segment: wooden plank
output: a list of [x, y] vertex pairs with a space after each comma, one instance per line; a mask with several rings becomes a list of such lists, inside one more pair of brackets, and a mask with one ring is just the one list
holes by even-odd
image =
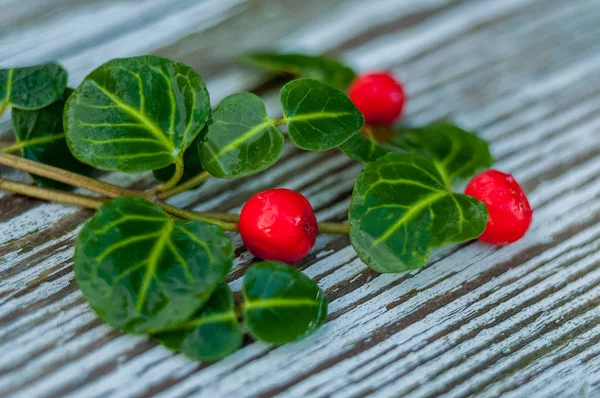
[[[201, 366], [139, 337], [119, 334], [97, 320], [78, 291], [71, 270], [72, 242], [89, 211], [5, 195], [0, 200], [0, 349], [6, 353], [0, 366], [0, 396], [44, 397], [135, 396], [181, 397], [186, 396], [399, 396], [572, 396], [583, 392], [596, 393], [600, 382], [599, 274], [600, 218], [600, 124], [598, 94], [600, 90], [600, 11], [595, 0], [577, 1], [577, 6], [557, 0], [457, 1], [379, 0], [366, 10], [363, 1], [345, 2], [317, 20], [304, 4], [292, 15], [305, 26], [296, 31], [282, 23], [257, 31], [238, 48], [254, 47], [277, 36], [279, 46], [314, 51], [334, 51], [361, 69], [390, 68], [406, 82], [410, 98], [407, 119], [416, 123], [451, 117], [490, 140], [498, 168], [514, 173], [528, 191], [536, 211], [531, 232], [520, 242], [501, 248], [473, 243], [436, 250], [424, 268], [400, 275], [377, 275], [360, 263], [345, 237], [320, 236], [313, 253], [297, 265], [323, 287], [331, 301], [329, 321], [317, 334], [297, 344], [275, 347], [253, 342], [219, 363]], [[257, 88], [265, 77], [227, 63], [227, 33], [242, 25], [237, 37], [247, 35], [271, 7], [288, 7], [293, 2], [275, 2], [261, 9], [260, 2], [226, 1], [197, 3], [181, 1], [179, 10], [160, 13], [166, 2], [158, 0], [136, 4], [115, 2], [97, 10], [104, 19], [87, 23], [85, 36], [58, 41], [51, 35], [36, 41], [36, 36], [54, 26], [55, 34], [86, 25], [89, 8], [72, 9], [73, 25], [68, 17], [52, 19], [42, 29], [25, 26], [11, 37], [18, 42], [20, 34], [36, 43], [28, 52], [0, 44], [1, 59], [28, 62], [56, 55], [72, 72], [73, 85], [93, 67], [110, 57], [152, 52], [185, 60], [206, 73], [214, 101], [233, 91]], [[315, 206], [319, 219], [344, 220], [354, 180], [362, 167], [337, 153], [304, 153], [288, 146], [280, 163], [257, 178], [211, 183], [198, 192], [188, 192], [172, 201], [196, 209], [237, 210], [253, 192], [276, 185], [300, 190]], [[239, 256], [229, 282], [238, 291], [242, 274], [254, 259], [234, 240]], [[148, 185], [151, 178], [108, 173], [102, 178], [123, 185]], [[116, 23], [146, 16], [140, 23], [112, 32]], [[275, 113], [276, 89], [260, 91]], [[288, 21], [283, 13], [273, 12], [272, 19]], [[123, 19], [106, 20], [113, 13]]]

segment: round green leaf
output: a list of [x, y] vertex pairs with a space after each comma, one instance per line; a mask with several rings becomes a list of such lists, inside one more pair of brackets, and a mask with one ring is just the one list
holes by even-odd
[[338, 147], [360, 131], [364, 123], [363, 116], [348, 97], [340, 90], [316, 80], [303, 78], [294, 80], [285, 85], [280, 92], [280, 100], [284, 118], [288, 125], [288, 134], [291, 141], [299, 148], [312, 151], [323, 151]]
[[345, 91], [350, 85], [356, 76], [354, 70], [332, 58], [324, 56], [318, 56], [294, 53], [278, 54], [280, 53], [253, 53], [244, 55], [240, 59], [242, 62], [277, 73], [285, 73], [318, 80]]
[[471, 177], [481, 170], [491, 167], [493, 159], [486, 141], [454, 125], [448, 124], [435, 124], [424, 127], [407, 129], [399, 132], [395, 144], [408, 151], [421, 154], [432, 159], [447, 185], [449, 186]]
[[349, 211], [350, 240], [362, 261], [377, 272], [399, 272], [421, 267], [427, 259], [431, 248], [453, 243], [463, 242], [478, 237], [484, 230], [487, 220], [487, 211], [484, 203], [470, 196], [452, 193], [448, 189], [442, 176], [433, 162], [419, 155], [395, 153], [390, 153], [366, 165], [355, 184]]
[[100, 169], [128, 172], [138, 172], [159, 169], [175, 163], [183, 156], [183, 152], [189, 147], [208, 120], [210, 112], [209, 94], [201, 77], [187, 65], [154, 56], [141, 56], [130, 58], [111, 60], [89, 74], [68, 100], [65, 110], [65, 125], [68, 141], [72, 151], [77, 158]]
[[212, 114], [212, 119], [208, 127], [208, 132], [205, 140], [199, 144], [200, 157], [204, 167], [210, 174], [219, 178], [237, 178], [250, 175], [266, 169], [275, 163], [279, 158], [283, 150], [284, 138], [281, 132], [274, 126], [273, 121], [269, 118], [263, 101], [256, 95], [246, 92], [242, 92], [226, 97], [216, 108]]
[[244, 308], [246, 323], [250, 332], [256, 339], [275, 344], [281, 344], [298, 340], [310, 334], [323, 324], [327, 316], [327, 310], [328, 304], [326, 296], [312, 280], [300, 271], [285, 264], [277, 262], [262, 262], [251, 267], [247, 272], [243, 280]]
[[[196, 176], [204, 171], [198, 151], [199, 140], [200, 142], [203, 138], [203, 133], [201, 132], [196, 138], [194, 142], [186, 149], [183, 156], [184, 170], [179, 183], [182, 183]], [[176, 171], [175, 165], [170, 165], [165, 168], [153, 170], [153, 175], [158, 181], [165, 182], [169, 181], [174, 175]], [[207, 130], [206, 126], [202, 131], [204, 132]], [[202, 185], [201, 183], [198, 187]]]
[[[22, 110], [17, 108], [13, 109], [12, 116], [13, 127], [17, 141], [21, 146], [21, 155], [25, 158], [84, 175], [88, 174], [94, 169], [80, 162], [72, 155], [66, 142], [63, 126], [63, 109], [67, 98], [73, 90], [67, 89], [59, 100], [46, 107], [36, 110]], [[42, 177], [31, 174], [32, 179], [40, 186], [58, 189], [71, 189], [71, 186]]]
[[84, 295], [101, 318], [117, 329], [135, 333], [157, 332], [179, 324], [186, 320], [203, 305], [217, 286], [223, 282], [232, 265], [233, 253], [232, 243], [217, 226], [199, 221], [179, 221], [172, 218], [158, 206], [139, 197], [121, 197], [104, 204], [98, 211], [83, 227], [77, 238], [74, 269], [77, 281]]
[[154, 335], [153, 339], [172, 349], [179, 351], [190, 358], [197, 360], [210, 362], [218, 360], [232, 353], [241, 346], [243, 334], [234, 309], [234, 303], [232, 291], [226, 284], [221, 284], [212, 294], [210, 298], [202, 308], [188, 320], [168, 331]]
[[65, 91], [67, 83], [67, 72], [59, 65], [55, 63], [49, 63], [30, 67], [4, 69], [0, 69], [0, 107], [9, 105], [15, 108], [31, 110], [39, 109], [47, 106], [57, 101]]

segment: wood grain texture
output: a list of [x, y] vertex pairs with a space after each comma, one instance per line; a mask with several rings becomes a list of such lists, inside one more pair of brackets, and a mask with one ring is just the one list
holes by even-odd
[[[243, 349], [212, 366], [192, 362], [143, 338], [117, 333], [96, 318], [77, 289], [72, 270], [73, 240], [90, 211], [0, 193], [0, 397], [357, 397], [361, 396], [388, 397], [547, 397], [600, 396], [600, 24], [600, 7], [597, 0], [477, 0], [271, 1], [247, 0], [184, 0], [102, 1], [42, 0], [38, 9], [18, 0], [1, 0], [0, 6], [9, 12], [0, 18], [0, 66], [13, 66], [56, 59], [71, 72], [70, 83], [75, 86], [91, 69], [111, 58], [150, 52], [191, 63], [207, 81], [213, 103], [235, 91], [252, 90], [264, 97], [272, 116], [276, 116], [278, 84], [229, 61], [235, 52], [267, 46], [336, 54], [360, 70], [389, 68], [405, 82], [410, 97], [406, 121], [413, 124], [451, 118], [490, 141], [497, 168], [513, 173], [525, 188], [535, 209], [533, 226], [524, 239], [503, 248], [475, 242], [438, 249], [422, 269], [398, 275], [377, 275], [358, 260], [346, 237], [320, 235], [314, 251], [297, 265], [323, 288], [331, 301], [329, 320], [319, 332], [304, 341], [280, 347], [247, 341]], [[238, 211], [246, 199], [257, 191], [278, 185], [301, 191], [313, 204], [320, 220], [345, 220], [353, 184], [362, 166], [333, 151], [307, 154], [289, 146], [277, 165], [256, 177], [234, 181], [212, 181], [198, 192], [187, 192], [172, 199], [175, 204], [199, 210]], [[234, 235], [237, 257], [229, 282], [239, 292], [243, 272], [255, 261]], [[126, 186], [146, 187], [151, 183], [151, 176], [108, 173], [102, 179]], [[0, 122], [0, 140], [11, 136], [7, 115]], [[27, 175], [0, 168], [1, 175], [27, 181]]]

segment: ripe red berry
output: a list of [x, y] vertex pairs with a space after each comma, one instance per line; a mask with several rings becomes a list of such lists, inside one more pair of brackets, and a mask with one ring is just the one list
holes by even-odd
[[356, 106], [362, 113], [365, 119], [365, 124], [378, 125], [387, 125], [391, 124], [401, 115], [406, 98], [403, 88], [399, 82], [390, 74], [386, 72], [378, 72], [374, 73], [364, 74], [356, 78], [349, 89], [348, 94], [351, 99]]
[[268, 190], [255, 195], [242, 208], [239, 225], [239, 230], [245, 247], [256, 256], [264, 260], [275, 260], [290, 263], [300, 260], [311, 250], [315, 243], [318, 230], [317, 222], [312, 207], [306, 198], [297, 192], [282, 188]]
[[487, 170], [477, 175], [471, 180], [466, 188], [465, 193], [482, 201], [486, 204], [489, 216], [485, 230], [479, 239], [488, 243], [503, 245], [517, 241], [525, 234], [531, 223], [533, 211], [530, 206], [525, 193], [519, 184], [511, 175], [495, 170]]

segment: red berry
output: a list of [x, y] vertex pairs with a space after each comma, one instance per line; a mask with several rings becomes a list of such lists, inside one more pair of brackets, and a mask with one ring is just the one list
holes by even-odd
[[485, 242], [503, 245], [517, 241], [525, 234], [531, 223], [533, 211], [530, 206], [525, 193], [519, 184], [511, 175], [495, 170], [488, 170], [479, 174], [472, 179], [466, 188], [465, 193], [482, 201], [486, 204], [489, 216], [485, 230], [479, 239]]
[[349, 88], [348, 95], [356, 106], [364, 116], [366, 124], [377, 125], [387, 125], [391, 124], [401, 115], [406, 98], [402, 85], [390, 74], [386, 72], [379, 72], [366, 74], [357, 77]]
[[256, 256], [264, 260], [275, 260], [290, 263], [300, 260], [311, 250], [315, 243], [318, 229], [314, 211], [306, 198], [297, 192], [282, 188], [268, 190], [255, 195], [242, 208], [239, 225], [239, 230], [244, 244], [248, 250]]

